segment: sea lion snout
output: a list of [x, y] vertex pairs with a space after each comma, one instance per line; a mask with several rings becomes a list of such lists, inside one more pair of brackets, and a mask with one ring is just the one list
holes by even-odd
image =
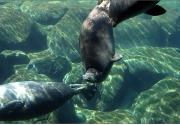
[[88, 69], [86, 73], [83, 75], [83, 79], [89, 82], [97, 82], [97, 81], [100, 77], [101, 79], [102, 73], [97, 70], [98, 69], [91, 68], [89, 69]]
[[96, 81], [95, 76], [94, 78], [93, 74], [87, 73], [83, 75], [83, 79], [89, 82], [92, 81]]

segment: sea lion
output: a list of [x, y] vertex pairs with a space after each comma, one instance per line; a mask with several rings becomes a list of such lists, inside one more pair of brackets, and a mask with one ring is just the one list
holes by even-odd
[[51, 112], [58, 108], [66, 102], [72, 98], [72, 96], [77, 95], [75, 94], [81, 93], [85, 96], [87, 100], [91, 100], [93, 97], [96, 91], [96, 85], [91, 83], [92, 84], [75, 84], [69, 85], [61, 83], [55, 82], [43, 82], [27, 81], [23, 81], [21, 82], [17, 82], [5, 84], [0, 86], [0, 120], [5, 121], [25, 120], [41, 116]]
[[106, 7], [106, 1], [103, 1], [100, 5], [96, 5], [95, 7], [90, 13], [86, 19], [83, 23], [81, 28], [80, 35], [79, 39], [80, 53], [82, 60], [83, 66], [85, 70], [86, 73], [83, 75], [83, 79], [89, 82], [95, 83], [99, 83], [106, 79], [111, 68], [114, 62], [119, 60], [122, 59], [123, 55], [119, 53], [115, 53], [115, 49], [113, 31], [112, 27], [110, 23], [108, 15], [108, 11]]
[[158, 5], [155, 5], [161, 0], [110, 0], [109, 11], [109, 17], [111, 21], [112, 26], [114, 27], [121, 22], [125, 20], [138, 15], [144, 13], [154, 16], [156, 16], [164, 14], [166, 11], [165, 9]]

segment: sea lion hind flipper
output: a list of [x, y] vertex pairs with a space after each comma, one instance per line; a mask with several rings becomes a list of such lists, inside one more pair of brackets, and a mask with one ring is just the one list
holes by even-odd
[[115, 62], [121, 60], [123, 57], [124, 56], [120, 53], [115, 53], [115, 54], [112, 59], [111, 61]]
[[149, 15], [156, 16], [164, 14], [166, 11], [164, 8], [158, 5], [155, 6], [149, 10], [145, 12], [145, 13]]
[[7, 103], [5, 103], [0, 109], [1, 114], [2, 112], [11, 113], [16, 111], [22, 108], [25, 104], [25, 102], [23, 102], [20, 100], [13, 100], [15, 101], [11, 101]]

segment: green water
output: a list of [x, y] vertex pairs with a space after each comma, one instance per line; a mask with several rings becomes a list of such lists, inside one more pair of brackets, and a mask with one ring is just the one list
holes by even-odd
[[[97, 123], [95, 124], [115, 123], [120, 124], [141, 123], [145, 124], [152, 123], [180, 124], [180, 32], [180, 4], [179, 0], [162, 0], [157, 4], [166, 9], [166, 13], [159, 16], [151, 16], [142, 14], [124, 21], [115, 28], [113, 28], [114, 33], [115, 47], [116, 52], [121, 52], [124, 56], [122, 60], [114, 63], [110, 73], [105, 81], [101, 83], [97, 92], [92, 101], [88, 101], [81, 95], [75, 95], [71, 100], [55, 111], [42, 117], [23, 121], [1, 121], [0, 123], [47, 123], [51, 124], [56, 123]], [[82, 79], [83, 69], [79, 47], [79, 33], [83, 22], [98, 2], [94, 0], [6, 0], [0, 0], [0, 84], [23, 81], [49, 81], [62, 82], [66, 84], [86, 84], [87, 82]]]

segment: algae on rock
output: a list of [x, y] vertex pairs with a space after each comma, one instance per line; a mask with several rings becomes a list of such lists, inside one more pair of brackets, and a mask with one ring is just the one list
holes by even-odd
[[134, 102], [130, 110], [133, 114], [138, 120], [141, 123], [145, 124], [154, 123], [158, 124], [159, 123], [163, 123], [167, 124], [171, 123], [175, 124], [179, 124], [180, 122], [179, 118], [180, 114], [179, 109], [180, 111], [180, 80], [172, 77], [168, 77], [161, 80], [149, 89], [139, 94], [139, 95]]

